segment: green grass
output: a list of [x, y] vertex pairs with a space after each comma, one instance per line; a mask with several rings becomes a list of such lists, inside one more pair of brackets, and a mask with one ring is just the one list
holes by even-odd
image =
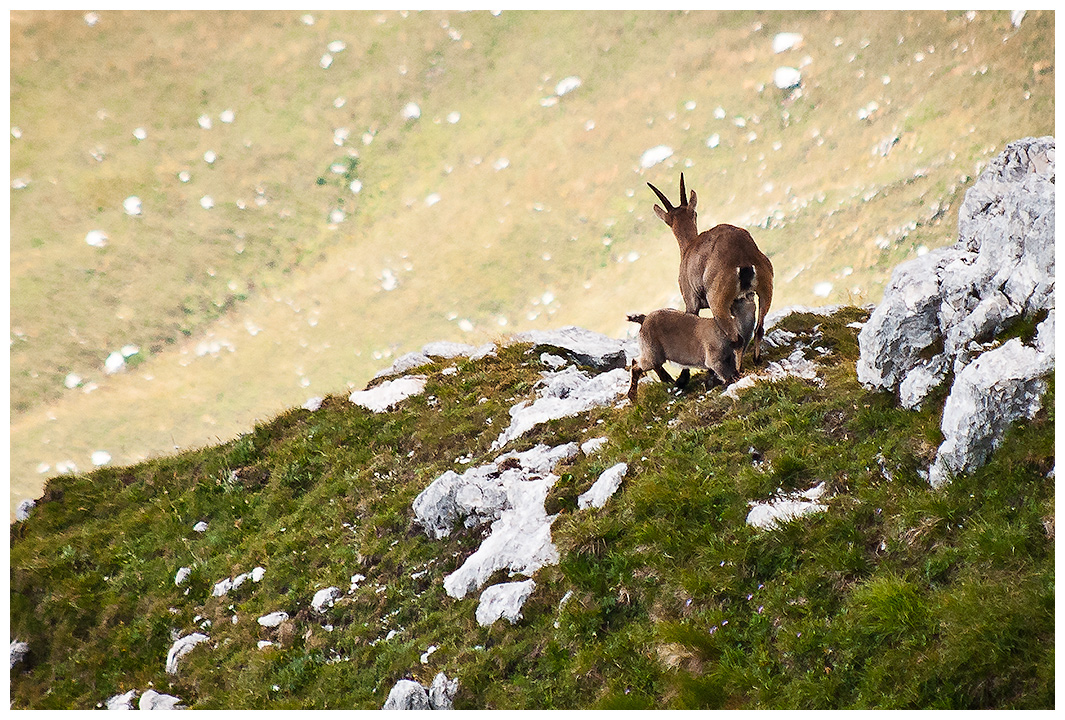
[[[516, 442], [516, 449], [607, 436], [601, 452], [562, 463], [548, 501], [561, 563], [541, 569], [520, 623], [480, 627], [475, 621], [476, 595], [457, 601], [445, 595], [441, 581], [480, 543], [481, 530], [458, 530], [444, 541], [430, 541], [412, 521], [413, 497], [464, 454], [484, 463], [513, 403], [530, 396], [542, 366], [523, 344], [501, 348], [497, 358], [434, 362], [425, 392], [378, 416], [331, 395], [319, 411], [289, 410], [229, 442], [130, 466], [54, 478], [30, 519], [11, 528], [11, 632], [31, 645], [30, 661], [11, 675], [14, 708], [92, 708], [117, 692], [152, 685], [198, 708], [378, 708], [397, 679], [407, 676], [428, 684], [439, 670], [460, 680], [459, 708], [1049, 708], [1054, 706], [1054, 546], [1053, 541], [1054, 389], [1033, 421], [1017, 423], [987, 466], [936, 491], [921, 477], [938, 444], [940, 401], [915, 412], [897, 409], [889, 396], [865, 392], [855, 380], [856, 332], [846, 324], [865, 319], [865, 311], [849, 307], [830, 317], [794, 315], [783, 325], [830, 351], [819, 368], [825, 387], [794, 379], [756, 386], [732, 402], [715, 390], [679, 394], [658, 382], [644, 385], [639, 406], [601, 408], [539, 428]], [[829, 487], [828, 511], [763, 533], [744, 524], [749, 502], [822, 481]], [[601, 509], [577, 510], [576, 499], [606, 468], [624, 460], [630, 468], [620, 490]], [[204, 625], [213, 642], [186, 655], [177, 679], [163, 673], [172, 628], [186, 634]], [[367, 578], [329, 612], [330, 633], [308, 608], [315, 590], [334, 584], [346, 592], [355, 572]], [[223, 598], [210, 597], [214, 582], [260, 565], [267, 570], [261, 584], [247, 583]], [[254, 618], [279, 609], [293, 618], [277, 631], [259, 629]], [[180, 565], [194, 569], [185, 587], [173, 585]], [[793, 347], [767, 350], [769, 361], [789, 355]], [[261, 638], [279, 643], [268, 651], [255, 648]], [[201, 536], [190, 529], [201, 519], [210, 525]], [[439, 648], [424, 665], [419, 658], [432, 644]]]
[[[92, 452], [104, 448], [121, 464], [236, 437], [250, 426], [315, 396], [363, 386], [390, 358], [439, 339], [481, 341], [515, 331], [575, 324], [616, 336], [630, 331], [623, 314], [676, 304], [676, 244], [652, 212], [647, 180], [675, 195], [679, 172], [698, 193], [701, 224], [728, 222], [748, 227], [777, 270], [775, 305], [876, 302], [893, 266], [926, 248], [952, 243], [962, 195], [982, 166], [1012, 139], [1054, 132], [1053, 12], [1029, 11], [1018, 30], [1005, 12], [920, 12], [876, 13], [688, 12], [318, 13], [309, 27], [298, 13], [103, 13], [91, 29], [80, 12], [19, 11], [12, 14], [11, 71], [12, 176], [30, 184], [11, 193], [11, 501], [36, 495], [57, 464], [70, 460], [85, 470]], [[125, 344], [138, 344], [147, 360], [117, 377], [102, 374], [103, 359]], [[803, 65], [802, 96], [777, 91], [771, 76], [778, 65]], [[641, 153], [663, 142], [675, 149], [672, 158], [646, 171], [638, 168]], [[576, 74], [583, 84], [552, 107], [540, 106], [561, 78]], [[771, 38], [779, 30], [803, 33], [803, 47], [773, 56]], [[364, 188], [355, 196], [330, 165], [351, 163]], [[197, 357], [199, 342], [228, 339], [236, 351]], [[62, 387], [71, 371], [100, 387], [93, 394]], [[140, 218], [125, 216], [121, 201], [136, 193], [145, 205]], [[327, 70], [318, 63], [334, 39], [347, 43]], [[107, 248], [90, 248], [83, 239], [92, 228], [108, 232]], [[422, 107], [422, 119], [407, 124], [398, 113], [412, 99]], [[400, 280], [394, 291], [380, 290], [380, 273], [387, 268]], [[887, 158], [872, 152], [881, 140], [900, 137]], [[875, 100], [881, 107], [869, 120], [858, 120], [857, 111]], [[332, 143], [335, 129], [351, 131], [343, 148]], [[822, 280], [834, 284], [828, 298], [812, 294]], [[339, 207], [347, 219], [332, 228], [328, 214]], [[225, 108], [236, 112], [232, 125], [218, 119]], [[197, 126], [203, 113], [214, 121], [210, 131]], [[198, 203], [205, 194], [216, 202], [209, 212]], [[209, 167], [202, 158], [209, 148], [219, 155]]]

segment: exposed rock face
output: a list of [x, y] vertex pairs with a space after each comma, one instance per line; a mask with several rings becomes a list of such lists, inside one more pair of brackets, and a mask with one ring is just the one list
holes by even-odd
[[[868, 388], [896, 392], [903, 407], [918, 408], [926, 396], [952, 373], [956, 378], [945, 408], [942, 429], [946, 439], [929, 475], [933, 486], [946, 481], [951, 473], [966, 472], [983, 463], [1012, 421], [1035, 414], [1045, 387], [1038, 378], [1054, 370], [1054, 294], [1055, 272], [1054, 237], [1055, 143], [1053, 137], [1023, 139], [1008, 145], [968, 191], [959, 213], [959, 242], [896, 267], [882, 301], [859, 334], [861, 357], [857, 365], [858, 379]], [[1017, 319], [1033, 317], [1047, 310], [1034, 346], [1013, 340], [998, 348], [986, 343]]]
[[449, 680], [444, 673], [438, 673], [428, 690], [415, 680], [403, 679], [399, 680], [390, 692], [382, 710], [447, 710], [452, 709], [452, 701], [458, 689], [458, 680]]

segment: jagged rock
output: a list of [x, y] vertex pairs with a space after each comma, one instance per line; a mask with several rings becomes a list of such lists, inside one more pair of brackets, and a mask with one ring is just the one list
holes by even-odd
[[881, 301], [859, 334], [861, 357], [857, 365], [859, 381], [871, 389], [897, 391], [915, 369], [919, 375], [908, 383], [905, 397], [906, 407], [917, 407], [926, 395], [952, 369], [956, 374], [973, 358], [971, 343], [987, 341], [1009, 321], [1053, 307], [1055, 266], [1054, 251], [1054, 138], [1028, 138], [1010, 144], [989, 166], [967, 192], [959, 216], [959, 242], [897, 266]]
[[106, 700], [106, 709], [115, 711], [122, 710], [134, 710], [133, 703], [139, 693], [135, 688], [125, 693], [113, 696]]
[[[959, 213], [959, 240], [955, 245], [934, 251], [896, 267], [882, 301], [859, 333], [858, 379], [869, 389], [897, 392], [902, 406], [917, 409], [930, 392], [953, 373], [956, 380], [946, 403], [942, 428], [945, 440], [930, 471], [930, 483], [941, 485], [951, 473], [970, 471], [984, 462], [1012, 420], [1030, 416], [1038, 406], [1030, 394], [1043, 392], [1038, 378], [1054, 369], [1053, 342], [1025, 346], [1019, 339], [986, 353], [994, 336], [1017, 319], [1051, 311], [1039, 333], [1053, 335], [1055, 267], [1054, 243], [1055, 207], [1055, 140], [1051, 137], [1022, 139], [1009, 144], [968, 190]], [[969, 367], [990, 353], [997, 353], [968, 371]]]
[[605, 470], [589, 489], [577, 498], [578, 508], [583, 509], [590, 507], [598, 508], [603, 506], [618, 488], [628, 469], [628, 464], [621, 462]]
[[[200, 633], [193, 633], [175, 641], [168, 653], [166, 663], [166, 672], [172, 675], [177, 674], [178, 665], [178, 661], [192, 650], [197, 644], [210, 640], [207, 635]], [[142, 697], [142, 706], [144, 702], [144, 698]]]
[[929, 481], [935, 488], [950, 480], [950, 476], [968, 472], [984, 464], [1000, 443], [1009, 424], [1020, 419], [1031, 419], [1041, 407], [1047, 384], [1042, 378], [1054, 371], [1053, 337], [1054, 312], [1041, 325], [1036, 347], [1027, 346], [1016, 338], [993, 350], [986, 352], [965, 367], [956, 378], [944, 407], [941, 429], [945, 438], [929, 471]]
[[487, 587], [481, 594], [475, 616], [480, 626], [488, 626], [501, 618], [506, 618], [512, 625], [522, 618], [521, 609], [523, 605], [535, 588], [536, 584], [531, 578], [525, 581], [498, 584]]
[[424, 687], [415, 681], [407, 679], [401, 679], [393, 687], [382, 709], [387, 710], [426, 710], [430, 709], [428, 694]]
[[459, 683], [458, 678], [449, 680], [443, 672], [439, 672], [435, 677], [433, 682], [428, 691], [430, 708], [436, 710], [448, 710], [453, 709], [453, 700], [458, 691]]
[[536, 330], [515, 334], [511, 340], [520, 343], [528, 342], [538, 346], [558, 347], [566, 351], [572, 361], [580, 365], [591, 367], [601, 371], [626, 368], [630, 360], [638, 356], [638, 346], [636, 340], [620, 340], [575, 326], [567, 326], [557, 330], [549, 331]]
[[142, 695], [139, 704], [139, 710], [174, 710], [185, 709], [185, 706], [180, 704], [180, 698], [170, 695], [160, 693], [152, 689], [148, 689]]
[[36, 501], [32, 499], [26, 499], [21, 501], [17, 507], [15, 512], [16, 520], [21, 521], [27, 520], [30, 516], [33, 509], [36, 505]]
[[14, 668], [16, 664], [23, 661], [29, 652], [29, 647], [28, 643], [19, 641], [13, 641], [10, 645], [10, 668]]
[[330, 587], [317, 591], [312, 600], [311, 605], [314, 610], [319, 613], [324, 613], [326, 609], [332, 607], [336, 599], [342, 596], [342, 593], [338, 587]]

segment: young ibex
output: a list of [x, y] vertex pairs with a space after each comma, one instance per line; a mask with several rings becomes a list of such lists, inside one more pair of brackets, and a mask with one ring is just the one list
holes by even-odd
[[[628, 394], [630, 401], [636, 404], [638, 380], [647, 371], [654, 370], [663, 382], [675, 382], [662, 365], [668, 361], [684, 366], [705, 368], [711, 372], [708, 378], [708, 384], [730, 383], [740, 377], [736, 360], [753, 337], [756, 317], [754, 296], [747, 294], [735, 300], [729, 309], [741, 327], [739, 344], [732, 342], [713, 319], [669, 309], [659, 309], [646, 315], [634, 314], [627, 316], [628, 321], [639, 323], [640, 357], [631, 363], [631, 382]], [[686, 367], [676, 381], [676, 386], [682, 388], [688, 383], [689, 371]]]
[[[745, 229], [722, 223], [700, 234], [696, 228], [696, 194], [694, 190], [686, 198], [684, 178], [681, 173], [680, 182], [681, 205], [673, 207], [664, 194], [652, 185], [648, 185], [665, 206], [665, 210], [655, 204], [654, 211], [673, 231], [680, 248], [679, 284], [687, 313], [697, 315], [702, 308], [710, 309], [717, 323], [735, 345], [739, 345], [741, 333], [738, 322], [730, 317], [730, 307], [736, 298], [753, 293], [758, 298], [757, 323], [753, 340], [753, 358], [756, 363], [761, 361], [761, 341], [764, 335], [764, 318], [771, 304], [773, 288], [773, 270], [771, 262], [759, 249], [750, 234]], [[739, 350], [735, 368], [740, 369], [743, 351]]]

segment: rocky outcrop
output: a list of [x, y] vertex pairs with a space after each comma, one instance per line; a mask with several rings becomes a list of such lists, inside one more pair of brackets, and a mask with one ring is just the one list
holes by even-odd
[[[945, 407], [942, 428], [945, 438], [928, 476], [933, 485], [943, 484], [952, 475], [981, 466], [1011, 422], [1037, 412], [1045, 385], [1039, 379], [1053, 370], [1055, 256], [1054, 251], [1055, 145], [1053, 137], [1023, 139], [1008, 145], [967, 192], [959, 214], [959, 240], [955, 245], [933, 251], [896, 268], [882, 300], [858, 336], [861, 356], [857, 366], [858, 379], [869, 389], [895, 392], [904, 408], [919, 408], [929, 393], [953, 375], [954, 382]], [[1015, 322], [1026, 319], [1042, 319], [1034, 345], [1017, 339], [998, 347], [993, 338]]]
[[197, 645], [210, 639], [207, 635], [200, 633], [193, 633], [189, 635], [176, 640], [168, 652], [166, 663], [166, 672], [169, 674], [177, 674], [179, 660], [190, 652]]
[[538, 330], [519, 333], [513, 336], [512, 341], [521, 343], [528, 342], [538, 347], [542, 346], [555, 347], [562, 349], [572, 362], [601, 371], [626, 368], [628, 364], [638, 353], [638, 346], [635, 339], [620, 340], [575, 326], [568, 326], [557, 330], [547, 331]]

